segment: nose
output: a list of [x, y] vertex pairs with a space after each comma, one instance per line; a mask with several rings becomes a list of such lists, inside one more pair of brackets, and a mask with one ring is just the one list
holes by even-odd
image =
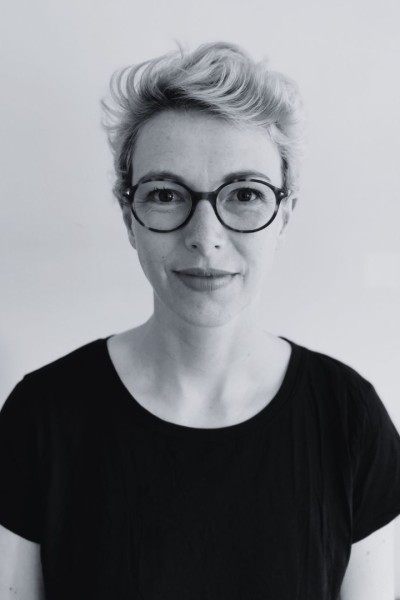
[[193, 214], [189, 222], [182, 230], [185, 237], [185, 244], [188, 249], [199, 251], [201, 254], [206, 255], [223, 246], [226, 235], [226, 230], [217, 217], [209, 201], [205, 200], [200, 200], [197, 205]]

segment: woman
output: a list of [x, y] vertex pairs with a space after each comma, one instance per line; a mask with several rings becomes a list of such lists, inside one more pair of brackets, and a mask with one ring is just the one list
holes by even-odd
[[400, 512], [400, 437], [373, 386], [348, 365], [260, 328], [260, 290], [287, 231], [298, 194], [298, 165], [302, 143], [302, 108], [295, 83], [255, 62], [234, 44], [204, 44], [192, 53], [176, 52], [121, 72], [112, 80], [113, 104], [104, 104], [117, 177], [115, 188], [130, 242], [154, 291], [154, 311], [148, 322], [131, 330], [92, 342], [25, 377], [10, 394], [0, 415], [1, 484], [0, 517], [3, 544], [9, 547], [4, 566], [5, 597], [12, 597], [12, 573], [18, 573], [18, 586], [28, 589], [26, 596], [51, 599], [232, 600], [299, 599], [388, 599], [393, 590], [391, 567], [379, 570], [389, 525]]

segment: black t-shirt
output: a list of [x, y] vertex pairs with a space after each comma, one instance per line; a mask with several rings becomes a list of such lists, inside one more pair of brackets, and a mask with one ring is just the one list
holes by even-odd
[[279, 393], [258, 413], [240, 424], [211, 429], [190, 427], [168, 422], [152, 414], [130, 395], [119, 378], [108, 353], [106, 339], [99, 339], [24, 377], [9, 396], [0, 413], [0, 524], [25, 538], [40, 543], [47, 600], [294, 600], [337, 600], [353, 544], [400, 515], [400, 437], [373, 386], [352, 368], [333, 358], [291, 342], [292, 354]]

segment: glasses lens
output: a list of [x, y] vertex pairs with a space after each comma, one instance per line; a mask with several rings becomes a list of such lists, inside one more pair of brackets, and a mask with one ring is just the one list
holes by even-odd
[[249, 231], [260, 228], [268, 223], [275, 213], [276, 207], [276, 199], [275, 194], [272, 189], [262, 182], [248, 181], [239, 181], [224, 186], [220, 191], [217, 198], [217, 209], [220, 216], [224, 223], [234, 229], [245, 231]]
[[190, 194], [185, 188], [174, 182], [170, 181], [148, 181], [140, 184], [136, 190], [133, 202], [133, 207], [138, 217], [145, 226], [163, 231], [169, 231], [181, 225], [187, 217], [191, 208], [191, 199]]

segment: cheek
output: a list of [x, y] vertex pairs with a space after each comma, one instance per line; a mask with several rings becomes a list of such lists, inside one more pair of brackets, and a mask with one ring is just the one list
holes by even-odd
[[154, 238], [150, 231], [148, 236], [146, 231], [136, 236], [137, 251], [139, 262], [145, 275], [150, 282], [156, 277], [162, 276], [165, 271], [165, 263], [167, 262], [168, 246], [163, 239]]
[[262, 231], [254, 234], [255, 237], [251, 240], [251, 243], [246, 245], [246, 248], [242, 250], [247, 258], [248, 265], [257, 271], [264, 272], [269, 269], [273, 261], [277, 244], [277, 237], [274, 231]]

